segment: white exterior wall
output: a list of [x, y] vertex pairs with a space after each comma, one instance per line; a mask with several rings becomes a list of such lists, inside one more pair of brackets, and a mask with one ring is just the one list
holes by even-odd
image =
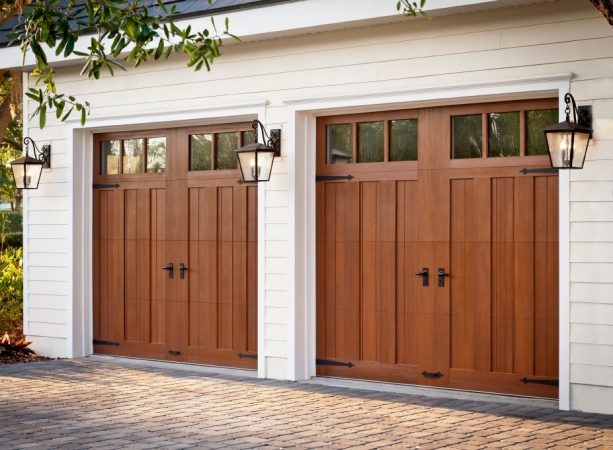
[[[142, 122], [139, 118], [156, 113], [169, 115], [199, 108], [221, 108], [266, 102], [265, 121], [268, 128], [283, 128], [282, 154], [294, 156], [292, 141], [288, 141], [294, 119], [289, 117], [289, 104], [298, 99], [320, 98], [432, 89], [451, 90], [458, 86], [572, 74], [571, 89], [580, 104], [593, 104], [596, 145], [591, 150], [584, 170], [573, 172], [570, 188], [570, 286], [560, 292], [570, 291], [570, 328], [563, 323], [561, 352], [570, 347], [571, 408], [613, 413], [613, 29], [587, 1], [565, 0], [553, 3], [479, 12], [418, 21], [402, 19], [396, 23], [259, 41], [226, 47], [210, 73], [193, 71], [179, 58], [149, 64], [96, 81], [83, 80], [75, 67], [58, 69], [58, 88], [93, 104], [90, 123], [127, 115], [135, 126]], [[29, 192], [24, 207], [26, 270], [25, 330], [38, 352], [64, 357], [79, 354], [71, 340], [72, 302], [73, 273], [72, 240], [72, 137], [68, 135], [69, 127], [51, 118], [42, 132], [33, 121], [28, 132], [37, 142], [53, 144], [52, 169], [44, 171], [40, 189]], [[294, 177], [301, 166], [285, 156], [276, 161], [273, 179], [260, 187], [260, 222], [264, 227], [264, 254], [260, 256], [260, 303], [265, 316], [260, 318], [260, 375], [275, 378], [295, 378], [295, 319], [292, 315], [296, 282], [293, 237], [298, 226], [291, 215], [296, 211]], [[567, 361], [570, 355], [561, 355], [561, 360]]]

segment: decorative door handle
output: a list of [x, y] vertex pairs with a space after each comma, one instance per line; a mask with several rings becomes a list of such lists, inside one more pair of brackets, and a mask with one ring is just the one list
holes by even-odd
[[188, 268], [186, 267], [184, 263], [180, 263], [179, 267], [179, 271], [180, 279], [184, 279], [185, 277], [185, 272], [186, 272]]
[[168, 278], [171, 279], [174, 277], [174, 267], [173, 263], [168, 263], [168, 265], [164, 267], [162, 267], [162, 269], [168, 271]]
[[438, 286], [440, 287], [444, 287], [445, 283], [445, 277], [449, 277], [450, 276], [449, 273], [446, 273], [444, 268], [439, 268], [438, 271]]
[[429, 285], [429, 269], [426, 267], [424, 267], [421, 272], [417, 272], [416, 275], [424, 277], [422, 279], [422, 284], [424, 287], [428, 287]]

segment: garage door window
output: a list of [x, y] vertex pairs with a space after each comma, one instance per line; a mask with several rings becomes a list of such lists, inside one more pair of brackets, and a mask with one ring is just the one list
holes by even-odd
[[117, 175], [121, 174], [130, 175], [148, 173], [158, 173], [165, 172], [166, 166], [166, 137], [162, 136], [158, 137], [119, 139], [102, 141], [100, 149], [100, 175]]
[[229, 132], [207, 133], [190, 135], [190, 162], [189, 171], [236, 170], [238, 165], [235, 149], [254, 142], [254, 135], [253, 131], [233, 131]]

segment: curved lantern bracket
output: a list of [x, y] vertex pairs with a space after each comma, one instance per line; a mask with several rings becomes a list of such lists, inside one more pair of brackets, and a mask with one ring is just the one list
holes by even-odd
[[264, 126], [261, 121], [255, 119], [252, 123], [252, 128], [254, 131], [254, 142], [258, 143], [258, 126], [260, 129], [266, 146], [271, 148], [275, 150], [274, 156], [281, 156], [280, 149], [281, 129], [271, 129], [270, 136], [266, 131]]
[[26, 156], [29, 156], [29, 149], [31, 144], [33, 157], [43, 163], [43, 168], [51, 168], [51, 145], [43, 145], [41, 151], [38, 147], [34, 140], [29, 137], [25, 137], [23, 141], [26, 149]]

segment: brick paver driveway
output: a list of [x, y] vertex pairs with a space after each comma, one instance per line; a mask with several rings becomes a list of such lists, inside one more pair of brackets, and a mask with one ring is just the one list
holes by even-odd
[[269, 381], [225, 375], [213, 375], [167, 368], [136, 367], [119, 361], [87, 358], [83, 359], [0, 366], [0, 448], [212, 448], [457, 448], [603, 448], [613, 445], [613, 417], [560, 412], [551, 409], [494, 403], [440, 399], [339, 388], [310, 384]]

